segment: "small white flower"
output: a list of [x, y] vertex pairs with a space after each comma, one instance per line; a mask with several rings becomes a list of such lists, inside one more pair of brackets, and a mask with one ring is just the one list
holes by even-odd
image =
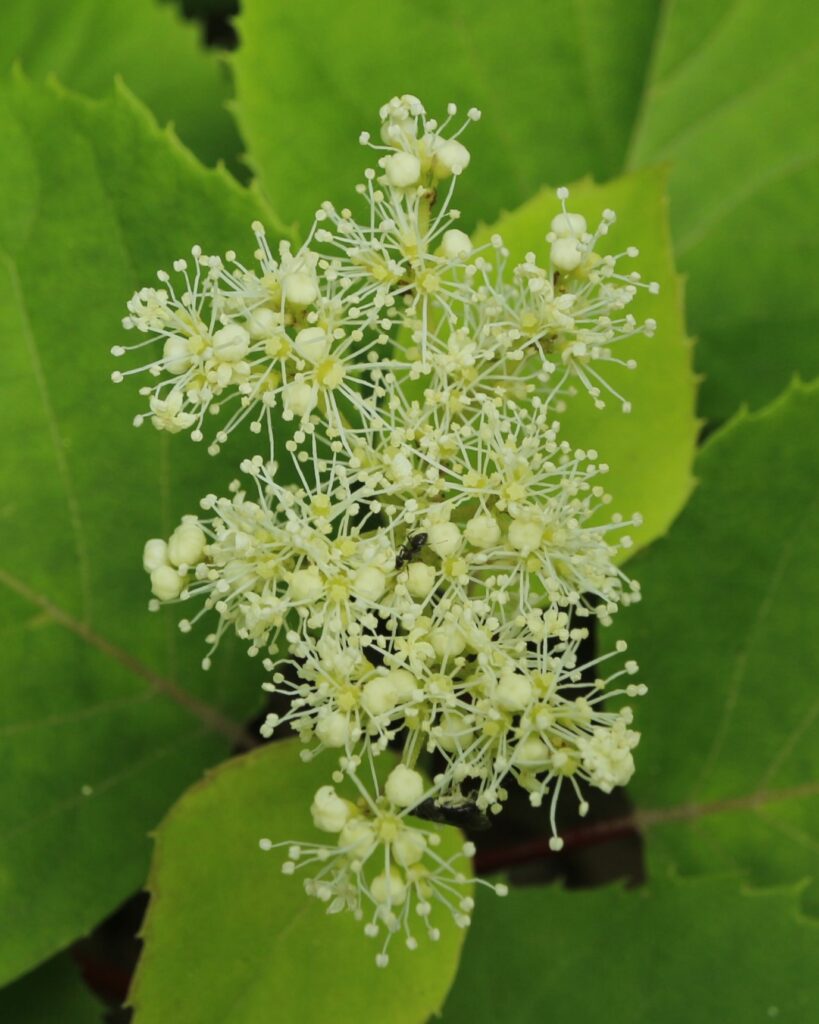
[[150, 573], [159, 568], [168, 564], [167, 543], [164, 539], [156, 538], [148, 540], [145, 544], [143, 554], [143, 567], [146, 572]]
[[357, 790], [357, 803], [342, 799], [331, 786], [322, 787], [315, 795], [311, 810], [316, 827], [322, 831], [338, 834], [337, 844], [277, 842], [265, 838], [258, 842], [262, 852], [287, 847], [287, 857], [281, 869], [287, 876], [299, 871], [315, 871], [304, 882], [306, 893], [326, 904], [329, 915], [346, 911], [364, 923], [364, 933], [371, 938], [383, 936], [375, 964], [384, 968], [389, 962], [388, 948], [394, 936], [401, 933], [408, 949], [413, 950], [418, 946], [417, 934], [420, 930], [433, 942], [441, 936], [437, 922], [443, 914], [450, 916], [458, 928], [468, 927], [474, 903], [471, 893], [475, 883], [487, 886], [500, 895], [505, 895], [507, 887], [469, 878], [465, 863], [475, 852], [473, 844], [464, 842], [456, 854], [445, 859], [439, 852], [441, 833], [408, 816], [433, 790], [426, 791], [419, 773], [400, 765], [391, 772], [383, 791], [368, 792], [351, 765], [347, 774]]
[[184, 586], [184, 580], [172, 566], [166, 565], [161, 565], [150, 572], [151, 591], [156, 598], [161, 601], [172, 601], [178, 598]]
[[166, 549], [168, 561], [175, 566], [194, 566], [203, 560], [207, 539], [205, 533], [196, 522], [184, 522], [173, 531], [168, 541]]
[[[481, 115], [473, 108], [461, 120], [453, 103], [440, 123], [409, 93], [385, 103], [375, 143], [365, 131], [360, 141], [377, 154], [357, 190], [357, 210], [323, 202], [302, 246], [272, 245], [258, 222], [252, 260], [193, 252], [131, 298], [123, 326], [144, 336], [137, 345], [113, 347], [115, 357], [146, 348], [144, 363], [111, 376], [148, 375], [140, 391], [156, 428], [207, 440], [213, 455], [239, 427], [264, 436], [261, 454], [244, 460], [227, 494], [204, 496], [199, 515], [185, 517], [169, 537], [148, 540], [142, 555], [156, 609], [162, 602], [194, 601], [198, 609], [179, 625], [186, 632], [203, 617], [211, 620], [205, 668], [225, 632], [234, 631], [263, 662], [276, 703], [260, 729], [266, 738], [289, 726], [302, 742], [304, 761], [324, 754], [333, 783], [318, 788], [310, 808], [313, 825], [331, 841], [290, 845], [284, 873], [309, 869], [305, 889], [331, 912], [351, 911], [370, 936], [385, 935], [375, 962], [386, 965], [390, 938], [400, 931], [413, 949], [419, 925], [434, 940], [442, 912], [465, 928], [472, 909], [469, 881], [457, 858], [442, 859], [439, 834], [413, 817], [474, 804], [478, 812], [500, 813], [514, 783], [548, 814], [552, 849], [560, 849], [556, 802], [568, 785], [585, 815], [587, 786], [607, 792], [630, 781], [639, 734], [620, 699], [643, 695], [630, 661], [600, 677], [606, 657], [585, 657], [589, 616], [605, 626], [641, 593], [617, 563], [641, 517], [607, 513], [606, 464], [595, 450], [575, 447], [561, 432], [559, 415], [577, 396], [599, 408], [611, 399], [630, 410], [607, 371], [636, 368], [622, 344], [656, 329], [627, 311], [640, 289], [658, 290], [625, 266], [640, 254], [631, 246], [613, 254], [606, 242], [616, 215], [604, 209], [594, 230], [557, 189], [561, 210], [544, 229], [547, 249], [512, 266], [501, 236], [477, 246], [459, 227], [454, 192], [472, 157], [461, 136]], [[428, 788], [415, 764], [422, 755], [434, 755], [439, 771]], [[385, 773], [376, 762], [389, 746], [402, 748], [402, 763]], [[358, 777], [361, 764], [375, 781], [370, 792]]]
[[425, 788], [424, 781], [420, 773], [400, 764], [390, 774], [386, 781], [384, 791], [391, 803], [398, 807], [409, 808], [416, 806], [422, 800]]

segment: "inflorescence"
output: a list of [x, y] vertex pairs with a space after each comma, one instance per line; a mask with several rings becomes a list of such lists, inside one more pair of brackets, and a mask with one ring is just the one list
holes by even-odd
[[[441, 836], [422, 819], [468, 806], [488, 815], [499, 813], [514, 782], [548, 810], [553, 849], [561, 849], [555, 813], [560, 792], [569, 787], [585, 815], [589, 786], [607, 792], [630, 781], [638, 736], [627, 704], [610, 711], [609, 699], [644, 694], [621, 641], [608, 656], [589, 659], [583, 652], [592, 620], [608, 626], [618, 608], [639, 599], [639, 587], [616, 564], [640, 516], [606, 515], [605, 465], [595, 450], [575, 448], [561, 433], [559, 417], [571, 399], [631, 407], [606, 376], [610, 366], [635, 367], [620, 355], [622, 341], [656, 328], [626, 311], [639, 288], [658, 289], [622, 265], [640, 255], [632, 246], [613, 256], [596, 251], [616, 218], [605, 209], [595, 230], [567, 207], [568, 189], [557, 189], [561, 208], [547, 233], [548, 259], [530, 253], [515, 266], [499, 235], [478, 246], [459, 227], [452, 196], [471, 157], [460, 136], [481, 115], [473, 109], [456, 129], [454, 104], [441, 124], [427, 116], [418, 98], [403, 95], [382, 106], [380, 140], [360, 139], [379, 156], [357, 190], [360, 214], [323, 203], [301, 248], [282, 241], [274, 252], [257, 222], [255, 265], [203, 253], [199, 247], [131, 298], [123, 327], [145, 336], [137, 345], [114, 347], [114, 356], [145, 349], [143, 365], [112, 374], [115, 381], [145, 372], [146, 417], [160, 430], [188, 433], [215, 455], [240, 426], [266, 438], [266, 453], [245, 460], [228, 496], [206, 495], [199, 514], [186, 516], [168, 539], [149, 539], [143, 556], [153, 595], [151, 605], [191, 601], [198, 610], [179, 624], [186, 633], [199, 618], [211, 622], [205, 668], [225, 631], [234, 631], [263, 662], [280, 712], [267, 715], [261, 734], [292, 729], [304, 744], [304, 760], [330, 750], [335, 785], [346, 785], [350, 799], [328, 784], [317, 791], [311, 809], [314, 826], [334, 838], [329, 844], [261, 841], [261, 849], [288, 847], [285, 874], [306, 871], [305, 891], [327, 903], [328, 912], [351, 911], [371, 936], [383, 935], [377, 964], [387, 964], [389, 940], [399, 932], [412, 950], [419, 925], [435, 940], [436, 913], [447, 912], [463, 928], [473, 905], [465, 863], [475, 850], [468, 842], [454, 859], [437, 853]], [[402, 760], [389, 772], [378, 759], [390, 747]], [[417, 766], [425, 758], [433, 776], [428, 785]]]

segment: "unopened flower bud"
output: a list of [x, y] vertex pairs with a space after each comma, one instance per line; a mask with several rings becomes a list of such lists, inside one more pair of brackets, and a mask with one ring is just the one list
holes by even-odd
[[552, 243], [550, 252], [552, 265], [558, 270], [564, 272], [569, 272], [577, 268], [581, 262], [583, 255], [577, 241], [574, 237], [559, 238]]
[[558, 238], [579, 238], [586, 232], [587, 228], [586, 220], [582, 215], [575, 213], [561, 212], [552, 219], [551, 224], [551, 229]]
[[185, 565], [192, 566], [197, 564], [203, 559], [207, 538], [203, 530], [195, 523], [182, 523], [173, 532], [168, 542], [167, 549], [168, 560], [175, 566]]
[[175, 335], [166, 340], [163, 349], [164, 368], [170, 373], [176, 375], [184, 373], [191, 364], [189, 348], [187, 339]]
[[389, 875], [382, 873], [376, 876], [371, 883], [371, 892], [377, 903], [392, 906], [402, 904], [406, 897], [406, 886], [398, 870], [391, 867]]
[[543, 540], [543, 526], [532, 518], [520, 518], [512, 521], [509, 527], [508, 534], [509, 541], [512, 547], [522, 552], [527, 552], [537, 549]]
[[448, 260], [454, 260], [466, 257], [472, 252], [472, 245], [469, 236], [464, 232], [457, 229], [449, 229], [444, 233], [441, 245], [441, 255]]
[[271, 308], [264, 307], [255, 310], [249, 317], [247, 321], [247, 328], [251, 336], [256, 339], [264, 338], [273, 334], [279, 328], [279, 317]]
[[183, 588], [183, 581], [176, 570], [168, 565], [162, 565], [150, 572], [151, 590], [155, 597], [162, 601], [170, 601], [178, 598]]
[[245, 357], [248, 351], [250, 342], [250, 335], [240, 324], [229, 324], [215, 332], [213, 336], [213, 347], [216, 357], [225, 362], [237, 362]]
[[419, 562], [409, 564], [407, 571], [407, 589], [413, 597], [420, 600], [428, 596], [435, 585], [437, 575], [435, 567]]
[[418, 804], [422, 799], [425, 789], [424, 781], [420, 773], [399, 763], [391, 772], [387, 779], [384, 789], [385, 794], [392, 804], [401, 808], [409, 808]]
[[426, 851], [427, 845], [424, 835], [418, 831], [406, 829], [392, 842], [392, 852], [397, 863], [404, 867], [408, 867], [421, 861]]
[[394, 691], [397, 702], [404, 702], [411, 699], [418, 685], [416, 677], [409, 671], [405, 669], [394, 669], [386, 672], [382, 678], [388, 680]]
[[460, 532], [456, 524], [449, 522], [432, 523], [428, 530], [427, 544], [434, 553], [442, 558], [455, 553], [460, 546], [461, 540]]
[[313, 303], [318, 297], [319, 293], [317, 285], [311, 274], [295, 271], [284, 276], [282, 282], [282, 289], [285, 300], [289, 306], [305, 307]]
[[468, 149], [457, 140], [452, 139], [439, 142], [433, 146], [433, 171], [438, 178], [445, 178], [454, 173], [459, 173], [466, 169], [470, 161], [470, 154]]
[[436, 628], [429, 633], [429, 641], [439, 658], [454, 658], [461, 654], [465, 648], [466, 642], [461, 632], [449, 625]]
[[310, 567], [294, 571], [290, 577], [289, 592], [293, 600], [299, 602], [311, 602], [317, 600], [324, 591], [324, 583], [318, 570], [314, 565]]
[[350, 816], [351, 808], [347, 801], [337, 795], [334, 788], [328, 785], [320, 787], [315, 794], [311, 807], [311, 813], [315, 826], [323, 831], [334, 833], [341, 832]]
[[512, 712], [519, 712], [525, 709], [532, 697], [532, 687], [528, 678], [521, 673], [510, 671], [502, 675], [493, 696], [495, 705], [504, 710]]
[[383, 158], [382, 163], [387, 181], [390, 185], [396, 188], [407, 188], [418, 184], [421, 173], [421, 163], [417, 156], [402, 151]]
[[386, 588], [386, 576], [381, 570], [373, 566], [363, 566], [356, 571], [353, 581], [353, 592], [359, 597], [371, 602], [378, 602], [383, 595]]
[[144, 546], [143, 553], [143, 566], [146, 572], [150, 573], [162, 566], [168, 565], [167, 544], [165, 540], [157, 538], [147, 540]]
[[330, 341], [325, 331], [318, 327], [308, 327], [299, 331], [295, 338], [294, 345], [295, 352], [303, 359], [312, 364], [317, 364], [327, 356], [330, 346]]
[[316, 397], [312, 388], [304, 382], [296, 380], [289, 383], [283, 390], [283, 401], [286, 409], [298, 417], [306, 417], [316, 405]]
[[397, 694], [391, 681], [386, 676], [379, 676], [365, 683], [361, 695], [361, 706], [370, 714], [376, 717], [387, 713], [393, 709], [397, 702]]
[[340, 748], [345, 746], [348, 740], [350, 731], [348, 718], [340, 712], [331, 712], [320, 717], [316, 723], [315, 732], [319, 740], [326, 746], [330, 748]]
[[483, 549], [494, 546], [500, 538], [500, 528], [494, 517], [488, 514], [481, 514], [473, 517], [466, 525], [464, 534], [468, 543], [475, 547]]

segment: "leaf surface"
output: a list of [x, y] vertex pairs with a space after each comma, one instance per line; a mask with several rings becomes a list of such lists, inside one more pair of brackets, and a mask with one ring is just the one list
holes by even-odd
[[647, 54], [655, 15], [655, 0], [636, 0], [626, 7], [611, 0], [553, 0], [546, 9], [538, 0], [512, 0], [502, 8], [460, 0], [396, 0], [387, 4], [350, 0], [342, 5], [326, 0], [296, 5], [272, 4], [264, 0], [246, 0], [237, 23], [241, 44], [234, 59], [237, 93], [237, 117], [255, 171], [281, 216], [306, 230], [319, 203], [328, 197], [342, 207], [374, 156], [356, 143], [362, 129], [375, 133], [378, 107], [395, 94], [418, 93], [429, 111], [443, 118], [449, 101], [483, 110], [484, 120], [467, 134], [473, 162], [460, 184], [458, 205], [469, 228], [480, 218], [489, 221], [526, 200], [544, 183], [575, 179], [591, 171], [601, 177], [613, 176], [621, 166], [642, 83], [641, 55]]
[[184, 22], [173, 5], [155, 0], [74, 0], [56, 4], [51, 0], [5, 0], [3, 7], [3, 32], [0, 38], [0, 66], [4, 71], [17, 60], [31, 77], [41, 80], [53, 74], [65, 85], [91, 97], [101, 97], [109, 91], [116, 76], [122, 76], [130, 88], [151, 108], [161, 123], [172, 121], [183, 141], [210, 165], [221, 159], [234, 163], [242, 145], [226, 106], [231, 91], [227, 70], [213, 51], [206, 51], [195, 26]]
[[[331, 767], [326, 757], [303, 764], [298, 740], [284, 740], [223, 764], [185, 794], [159, 828], [150, 882], [151, 900], [143, 935], [145, 947], [129, 999], [135, 1008], [135, 1024], [224, 1024], [267, 1024], [271, 1018], [308, 1024], [351, 1024], [380, 1019], [395, 1024], [415, 1024], [439, 1010], [456, 970], [463, 934], [445, 914], [440, 914], [441, 940], [432, 944], [419, 934], [419, 947], [414, 953], [405, 948], [400, 934], [391, 941], [389, 967], [380, 970], [373, 961], [380, 942], [364, 937], [362, 924], [345, 912], [328, 917], [325, 906], [305, 894], [299, 874], [291, 878], [280, 873], [286, 851], [261, 852], [258, 843], [260, 836], [280, 841], [327, 842], [328, 836], [314, 829], [309, 808], [315, 789], [327, 783]], [[454, 854], [464, 839], [455, 829], [442, 829], [441, 857]]]
[[808, 380], [819, 374], [819, 350], [815, 342], [819, 296], [812, 284], [819, 255], [819, 131], [815, 128], [819, 106], [819, 6], [786, 0], [774, 12], [765, 0], [737, 0], [722, 5], [703, 0], [666, 4], [627, 161], [631, 167], [658, 161], [669, 162], [672, 229], [681, 267], [687, 276], [691, 328], [700, 341], [697, 366], [705, 373], [701, 408], [708, 418], [724, 419], [746, 401], [756, 408], [777, 396], [796, 371]]
[[0, 553], [0, 822], [0, 917], [0, 978], [10, 979], [80, 936], [142, 883], [150, 849], [145, 835], [180, 791], [245, 736], [241, 724], [258, 701], [255, 678], [242, 654], [225, 651], [210, 675], [201, 672], [202, 634], [181, 638], [172, 612], [147, 614], [148, 585], [141, 566], [141, 546], [149, 536], [168, 535], [182, 513], [196, 509], [198, 500], [231, 473], [230, 462], [221, 467], [188, 441], [130, 425], [142, 402], [133, 384], [112, 386], [110, 346], [123, 341], [119, 324], [128, 296], [196, 242], [218, 252], [250, 238], [249, 223], [265, 211], [225, 173], [206, 171], [123, 90], [103, 102], [84, 100], [17, 79], [0, 97], [0, 129], [6, 142], [0, 175], [7, 201], [0, 211], [0, 330], [4, 347], [0, 418], [4, 447], [0, 473], [0, 520], [6, 540]]
[[[795, 882], [815, 873], [819, 843], [819, 644], [812, 624], [816, 604], [817, 524], [819, 469], [819, 386], [794, 384], [784, 396], [758, 413], [739, 415], [706, 443], [695, 466], [700, 485], [670, 534], [636, 559], [631, 568], [643, 586], [644, 601], [619, 616], [618, 633], [627, 639], [650, 691], [638, 708], [638, 725], [644, 735], [636, 754], [638, 770], [630, 787], [646, 824], [655, 825], [648, 838], [687, 871], [705, 872], [721, 865], [744, 868], [758, 885]], [[819, 911], [819, 894], [815, 885], [804, 894], [811, 911]]]
[[814, 1020], [819, 1010], [819, 987], [813, 966], [819, 953], [819, 926], [797, 914], [798, 888], [751, 894], [740, 890], [733, 876], [681, 881], [672, 877], [656, 877], [649, 887], [629, 891], [616, 887], [570, 891], [554, 886], [513, 890], [505, 900], [480, 897], [463, 956], [461, 971], [443, 1014], [444, 1024], [480, 1024], [506, 1019], [519, 1024], [536, 1024], [551, 1019], [590, 1024], [603, 1019], [611, 1024], [682, 1024], [723, 1024], [727, 1021]]
[[0, 1018], [7, 1024], [89, 1024], [102, 1024], [104, 1006], [94, 996], [83, 981], [77, 966], [68, 955], [60, 955], [0, 991]]

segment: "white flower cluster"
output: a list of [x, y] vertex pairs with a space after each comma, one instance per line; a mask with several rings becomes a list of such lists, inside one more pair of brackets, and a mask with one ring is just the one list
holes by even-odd
[[[561, 207], [547, 235], [548, 259], [529, 254], [514, 267], [500, 236], [476, 246], [460, 228], [452, 200], [458, 178], [471, 161], [460, 135], [480, 114], [471, 109], [460, 128], [429, 119], [417, 98], [403, 95], [382, 107], [380, 143], [360, 139], [380, 155], [358, 190], [363, 216], [325, 202], [299, 251], [282, 242], [274, 256], [259, 223], [254, 268], [193, 249], [192, 260], [175, 263], [179, 286], [167, 274], [132, 297], [123, 326], [143, 334], [152, 361], [114, 377], [145, 371], [154, 381], [141, 389], [157, 429], [209, 437], [213, 454], [243, 422], [269, 439], [266, 454], [245, 460], [228, 496], [203, 498], [201, 515], [185, 517], [168, 540], [150, 539], [143, 554], [156, 606], [195, 599], [199, 610], [179, 624], [185, 632], [203, 615], [214, 621], [205, 668], [224, 631], [233, 629], [265, 663], [278, 712], [266, 717], [264, 736], [289, 727], [304, 743], [304, 759], [332, 751], [335, 785], [347, 785], [353, 800], [322, 786], [311, 805], [315, 828], [337, 836], [331, 844], [291, 844], [284, 871], [310, 867], [307, 892], [364, 920], [366, 933], [386, 935], [376, 961], [386, 964], [388, 939], [401, 930], [412, 949], [416, 918], [435, 939], [434, 909], [445, 908], [462, 927], [473, 905], [465, 872], [435, 852], [441, 837], [423, 818], [458, 820], [460, 812], [499, 813], [513, 781], [525, 789], [535, 807], [547, 802], [554, 850], [561, 847], [555, 816], [559, 794], [568, 785], [585, 813], [587, 787], [610, 791], [631, 779], [636, 734], [629, 707], [605, 710], [609, 697], [641, 695], [634, 661], [601, 671], [608, 658], [583, 659], [589, 620], [609, 625], [617, 608], [639, 598], [639, 588], [616, 564], [639, 517], [606, 516], [605, 465], [596, 451], [576, 449], [560, 433], [559, 415], [573, 397], [630, 406], [605, 377], [607, 366], [635, 366], [617, 355], [619, 342], [656, 327], [625, 312], [639, 288], [658, 289], [620, 266], [638, 250], [609, 255], [596, 251], [616, 217], [606, 209], [595, 231], [567, 207], [568, 190], [558, 189]], [[387, 776], [378, 759], [391, 746], [402, 760]], [[429, 786], [416, 768], [423, 758], [432, 767]]]

